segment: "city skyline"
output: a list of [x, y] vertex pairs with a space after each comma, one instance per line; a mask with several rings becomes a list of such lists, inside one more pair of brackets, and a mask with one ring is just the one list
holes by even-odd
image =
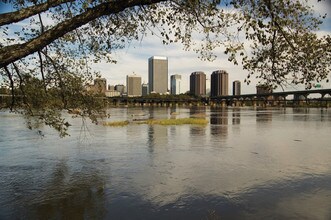
[[[189, 77], [190, 73], [197, 70], [201, 70], [207, 73], [212, 72], [213, 70], [221, 68], [229, 72], [229, 83], [235, 80], [239, 80], [242, 82], [241, 87], [241, 93], [246, 94], [255, 93], [255, 86], [259, 82], [253, 77], [249, 78], [253, 81], [248, 86], [244, 81], [244, 80], [248, 74], [243, 68], [239, 61], [239, 65], [234, 65], [228, 61], [228, 57], [224, 53], [224, 48], [219, 48], [214, 51], [218, 58], [213, 62], [203, 61], [199, 59], [199, 55], [193, 51], [187, 51], [183, 50], [183, 45], [179, 43], [175, 43], [168, 45], [162, 44], [162, 38], [155, 35], [148, 35], [143, 37], [139, 40], [130, 42], [124, 49], [110, 51], [112, 52], [107, 55], [118, 62], [114, 63], [107, 63], [106, 61], [102, 61], [99, 63], [95, 63], [90, 66], [93, 71], [97, 71], [112, 84], [124, 84], [125, 80], [124, 79], [127, 74], [134, 72], [139, 72], [144, 82], [147, 81], [148, 75], [148, 66], [145, 61], [153, 54], [169, 57], [169, 75], [176, 73], [179, 73], [183, 78], [181, 83], [182, 91], [189, 91]], [[331, 33], [331, 9], [331, 5], [329, 1], [322, 1], [317, 4], [314, 4], [314, 9], [318, 13], [322, 15], [326, 14], [326, 18], [317, 33], [320, 36]], [[0, 10], [2, 13], [14, 10], [9, 5], [2, 3], [1, 4]], [[290, 85], [284, 89], [286, 90], [299, 90], [304, 89], [304, 85]], [[331, 75], [328, 76], [329, 84], [324, 81], [320, 84], [325, 88], [331, 88]], [[26, 21], [20, 21], [17, 25], [22, 26], [30, 24]], [[50, 21], [47, 17], [43, 17], [45, 24]], [[232, 83], [230, 83], [229, 86], [229, 91], [232, 91]], [[280, 87], [274, 91], [281, 91]], [[197, 36], [196, 41], [199, 41], [199, 36]]]
[[[181, 87], [182, 91], [189, 91], [189, 75], [196, 70], [201, 70], [208, 73], [221, 68], [229, 73], [229, 82], [237, 80], [241, 80], [241, 94], [250, 94], [256, 92], [255, 84], [256, 86], [258, 84], [258, 80], [253, 77], [250, 78], [251, 82], [248, 86], [244, 81], [248, 74], [248, 72], [244, 70], [241, 64], [235, 65], [228, 61], [228, 56], [224, 54], [224, 48], [218, 48], [215, 50], [216, 60], [212, 62], [200, 60], [199, 55], [193, 51], [186, 51], [180, 43], [175, 43], [168, 45], [162, 44], [162, 40], [160, 37], [153, 35], [148, 35], [141, 41], [133, 41], [123, 50], [116, 51], [111, 55], [118, 62], [115, 64], [111, 64], [104, 62], [93, 64], [93, 68], [101, 73], [103, 77], [110, 81], [114, 81], [114, 85], [122, 82], [123, 72], [128, 73], [139, 72], [144, 80], [148, 78], [148, 65], [146, 65], [146, 61], [152, 54], [156, 54], [168, 57], [169, 67], [169, 75], [177, 73], [182, 75]], [[330, 4], [326, 2], [321, 2], [315, 5], [315, 8], [318, 13], [323, 14], [327, 13], [326, 20], [322, 25], [320, 30], [316, 31], [319, 37], [320, 36], [331, 33], [331, 13], [328, 12], [331, 10]], [[298, 90], [304, 89], [304, 85], [289, 85], [285, 87], [285, 91]], [[329, 81], [328, 83], [324, 81], [321, 83], [324, 88], [331, 88], [331, 75], [328, 76]], [[229, 83], [229, 93], [232, 90], [232, 83]], [[274, 91], [281, 91], [281, 88], [278, 88]]]
[[[179, 74], [174, 74], [168, 77], [168, 58], [160, 56], [151, 56], [148, 60], [149, 75], [148, 82], [143, 81], [141, 76], [137, 76], [135, 73], [126, 76], [126, 96], [140, 96], [149, 94], [151, 91], [156, 93], [165, 94], [171, 94], [176, 95], [186, 93], [194, 94], [200, 96], [212, 96], [229, 95], [229, 80], [228, 73], [224, 70], [214, 70], [211, 74], [209, 79], [206, 74], [202, 71], [195, 71], [190, 74], [189, 78], [190, 84], [189, 82], [190, 89], [186, 91], [181, 91], [181, 84], [182, 76]], [[156, 73], [161, 73], [161, 78], [159, 74], [157, 80], [158, 91], [161, 86], [163, 88], [162, 92], [156, 91], [153, 87], [153, 81]], [[108, 82], [108, 88], [116, 88], [119, 84], [115, 85]], [[139, 82], [135, 80], [132, 78], [139, 78]], [[239, 80], [235, 80], [235, 82], [240, 82]], [[171, 84], [169, 89], [168, 84]], [[142, 92], [144, 88], [146, 91]], [[210, 91], [213, 94], [209, 94]], [[170, 83], [167, 82], [170, 80]]]

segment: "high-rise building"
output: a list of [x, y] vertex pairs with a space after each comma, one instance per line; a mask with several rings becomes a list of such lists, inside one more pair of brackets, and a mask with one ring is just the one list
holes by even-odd
[[127, 81], [127, 96], [129, 97], [140, 96], [142, 95], [141, 78], [140, 76], [134, 75], [128, 75], [127, 78], [126, 83]]
[[220, 96], [224, 96], [228, 95], [228, 74], [226, 71], [222, 70], [216, 70], [218, 71], [214, 71], [211, 75], [211, 97]]
[[199, 96], [205, 96], [206, 94], [206, 77], [205, 73], [201, 71], [199, 71], [191, 73], [190, 78], [190, 93]]
[[176, 75], [171, 75], [170, 79], [170, 83], [171, 87], [170, 90], [172, 95], [176, 95], [180, 94], [181, 90], [180, 91], [181, 83], [181, 75], [175, 74]]
[[238, 80], [234, 81], [233, 82], [233, 89], [232, 87], [233, 91], [233, 95], [241, 95], [241, 82]]
[[155, 56], [149, 58], [148, 63], [148, 73], [149, 93], [153, 92], [157, 93], [164, 94], [168, 92], [168, 61], [167, 57]]
[[149, 94], [148, 85], [147, 83], [143, 83], [142, 86], [142, 96], [147, 96]]
[[120, 84], [116, 85], [115, 86], [115, 91], [116, 91], [120, 92], [121, 96], [124, 92], [125, 94], [126, 89], [124, 85]]

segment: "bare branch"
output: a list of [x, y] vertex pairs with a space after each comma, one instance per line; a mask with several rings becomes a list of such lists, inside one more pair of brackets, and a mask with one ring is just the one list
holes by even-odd
[[46, 31], [39, 36], [33, 39], [28, 42], [21, 44], [17, 44], [4, 47], [0, 49], [0, 69], [11, 63], [17, 60], [40, 50], [57, 39], [63, 36], [67, 33], [72, 31], [81, 26], [99, 17], [103, 16], [117, 13], [122, 11], [128, 8], [141, 5], [147, 5], [157, 3], [165, 0], [136, 0], [126, 1], [122, 0], [124, 1], [107, 2], [99, 5], [93, 8], [88, 9], [83, 13], [60, 23], [54, 27]]
[[13, 111], [13, 109], [15, 102], [15, 97], [14, 86], [14, 82], [11, 74], [7, 66], [4, 67], [4, 68], [10, 82], [11, 93], [12, 97], [11, 102], [10, 110]]
[[1, 14], [0, 15], [0, 26], [1, 26], [13, 23], [18, 22], [25, 19], [37, 14], [40, 13], [44, 12], [51, 8], [62, 4], [67, 2], [71, 2], [75, 0], [49, 0], [44, 3], [36, 5], [26, 8], [24, 8], [18, 11]]

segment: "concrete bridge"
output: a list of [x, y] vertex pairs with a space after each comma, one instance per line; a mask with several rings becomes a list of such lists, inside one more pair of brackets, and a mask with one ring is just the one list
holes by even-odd
[[[301, 105], [313, 102], [319, 103], [319, 106], [330, 107], [331, 101], [331, 97], [324, 97], [327, 95], [331, 96], [331, 89], [319, 89], [317, 90], [308, 90], [294, 91], [278, 92], [258, 94], [252, 94], [234, 95], [211, 97], [203, 97], [197, 98], [186, 96], [174, 96], [146, 97], [104, 97], [105, 101], [111, 105], [117, 106], [121, 105], [142, 106], [173, 106], [178, 105], [183, 106], [200, 105], [223, 106], [221, 107], [232, 106], [244, 106], [247, 104], [254, 106], [265, 106], [269, 105], [274, 106]], [[11, 95], [5, 94], [0, 94], [0, 103], [11, 98]], [[315, 98], [308, 98], [312, 94], [319, 94], [319, 97]], [[293, 96], [293, 99], [288, 99], [288, 96]]]
[[107, 97], [107, 102], [112, 105], [117, 106], [121, 105], [140, 106], [174, 106], [178, 105], [182, 106], [199, 105], [203, 105], [208, 102], [205, 98], [182, 97], [173, 96], [171, 97], [164, 96], [158, 97], [150, 97], [146, 96], [148, 97]]
[[[307, 90], [295, 91], [277, 92], [258, 94], [251, 94], [235, 95], [211, 97], [209, 100], [211, 105], [218, 105], [225, 106], [227, 105], [242, 106], [245, 102], [250, 101], [254, 107], [259, 104], [265, 105], [269, 104], [274, 105], [285, 105], [290, 102], [298, 104], [309, 103], [310, 101], [321, 102], [325, 102], [327, 106], [331, 100], [324, 97], [327, 95], [331, 95], [331, 89], [318, 89], [316, 90]], [[308, 98], [312, 94], [318, 94], [321, 96], [316, 98]], [[287, 99], [288, 96], [293, 96], [293, 99]]]
[[[248, 103], [253, 106], [265, 106], [269, 105], [276, 106], [283, 106], [296, 104], [298, 105], [308, 103], [311, 101], [321, 103], [325, 102], [325, 107], [331, 103], [331, 98], [325, 98], [326, 94], [331, 96], [331, 89], [319, 89], [317, 90], [287, 91], [288, 92], [278, 92], [259, 94], [246, 94], [233, 96], [233, 95], [226, 96], [208, 97], [192, 98], [194, 97], [180, 97], [176, 96], [154, 97], [107, 97], [108, 104], [116, 105], [125, 105], [148, 106], [168, 106], [179, 105], [183, 106], [198, 105], [210, 105], [215, 106], [215, 105], [224, 107], [227, 106], [243, 106]], [[319, 94], [319, 98], [308, 98], [312, 94]], [[292, 95], [292, 100], [287, 98]]]

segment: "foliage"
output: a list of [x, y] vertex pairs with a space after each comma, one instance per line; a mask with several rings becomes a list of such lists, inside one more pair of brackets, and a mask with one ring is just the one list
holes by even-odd
[[306, 88], [310, 89], [315, 81], [319, 82], [323, 80], [328, 80], [327, 77], [330, 71], [330, 66], [329, 62], [331, 49], [329, 35], [319, 38], [314, 31], [318, 30], [318, 26], [322, 23], [321, 17], [315, 17], [312, 8], [304, 4], [300, 1], [276, 1], [267, 0], [263, 1], [254, 1], [254, 4], [248, 4], [242, 7], [243, 1], [238, 1], [234, 6], [241, 9], [244, 21], [243, 25], [238, 28], [245, 30], [245, 36], [248, 41], [253, 42], [251, 45], [251, 53], [244, 55], [242, 61], [244, 68], [249, 71], [247, 82], [250, 83], [250, 76], [255, 75], [264, 82], [275, 87], [281, 85], [288, 83], [297, 84], [305, 84]]
[[316, 15], [307, 0], [223, 0], [128, 0], [113, 1], [109, 0], [83, 1], [63, 0], [6, 0], [2, 2], [11, 4], [15, 11], [0, 15], [0, 73], [3, 80], [1, 87], [10, 88], [10, 93], [13, 97], [9, 107], [13, 111], [19, 111], [29, 116], [38, 116], [42, 122], [54, 127], [65, 134], [67, 124], [61, 118], [60, 110], [74, 108], [80, 110], [78, 115], [90, 117], [95, 123], [102, 110], [101, 98], [88, 93], [85, 88], [99, 73], [93, 72], [90, 67], [91, 63], [101, 61], [116, 62], [113, 52], [127, 46], [132, 40], [142, 40], [148, 34], [159, 36], [163, 44], [182, 43], [184, 50], [195, 50], [201, 59], [212, 60], [217, 59], [213, 49], [221, 47], [228, 56], [228, 60], [236, 64], [242, 63], [243, 67], [249, 73], [245, 82], [250, 83], [253, 76], [274, 87], [286, 85], [287, 83], [304, 84], [309, 89], [313, 83], [326, 80], [330, 69], [330, 35], [319, 37], [316, 32], [324, 17]]

